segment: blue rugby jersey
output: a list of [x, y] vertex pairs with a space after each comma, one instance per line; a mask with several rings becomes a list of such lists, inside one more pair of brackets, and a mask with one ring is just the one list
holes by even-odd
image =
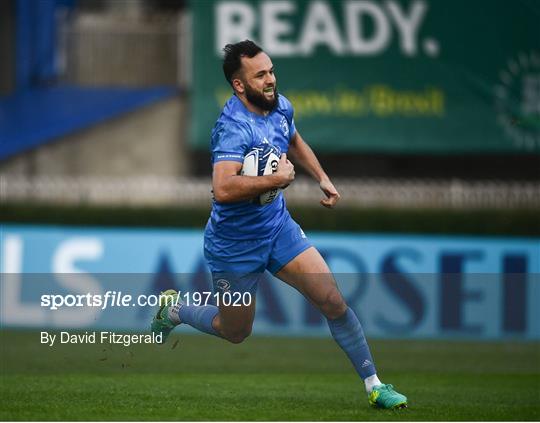
[[[246, 108], [239, 98], [233, 95], [226, 103], [213, 129], [211, 139], [212, 165], [220, 161], [236, 161], [242, 163], [245, 155], [255, 147], [265, 143], [273, 144], [283, 153], [287, 153], [290, 140], [296, 131], [293, 116], [294, 112], [291, 103], [281, 94], [278, 98], [278, 106], [265, 117], [251, 112]], [[210, 217], [206, 230], [208, 235], [229, 239], [245, 240], [266, 238], [271, 236], [280, 229], [289, 215], [282, 192], [272, 203], [262, 206], [251, 201], [244, 201], [232, 203], [220, 203], [214, 200]]]

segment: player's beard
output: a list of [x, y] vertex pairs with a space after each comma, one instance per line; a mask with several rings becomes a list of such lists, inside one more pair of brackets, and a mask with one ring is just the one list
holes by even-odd
[[265, 97], [264, 92], [261, 93], [256, 90], [251, 88], [250, 84], [245, 84], [245, 91], [246, 99], [251, 103], [264, 111], [270, 112], [277, 106], [278, 102], [278, 96], [277, 85], [274, 85], [274, 97], [270, 100]]

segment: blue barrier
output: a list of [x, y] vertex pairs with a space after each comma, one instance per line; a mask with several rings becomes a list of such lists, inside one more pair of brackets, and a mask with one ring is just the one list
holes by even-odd
[[50, 142], [79, 130], [84, 129], [158, 101], [166, 99], [176, 95], [177, 91], [174, 87], [130, 88], [87, 88], [71, 86], [57, 86], [23, 91], [4, 98], [0, 99], [0, 161], [12, 156]]
[[[358, 312], [368, 336], [392, 338], [458, 338], [539, 340], [540, 333], [540, 239], [346, 234], [313, 232], [307, 234], [327, 260], [347, 301]], [[41, 295], [122, 292], [133, 296], [153, 294], [171, 287], [187, 292], [210, 291], [210, 280], [202, 252], [203, 235], [201, 230], [103, 229], [92, 228], [3, 225], [0, 245], [2, 278], [0, 302], [2, 326], [12, 327], [146, 330], [154, 308], [135, 306], [102, 309], [95, 307], [66, 307], [52, 311], [40, 305]], [[328, 333], [325, 321], [299, 293], [267, 273], [259, 284], [254, 332], [260, 334], [307, 336], [322, 336]]]

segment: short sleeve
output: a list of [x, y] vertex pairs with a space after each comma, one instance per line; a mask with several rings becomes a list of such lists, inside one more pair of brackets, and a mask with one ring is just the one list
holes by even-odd
[[242, 163], [245, 155], [251, 143], [251, 137], [245, 127], [241, 124], [234, 122], [221, 122], [217, 124], [212, 133], [212, 148], [211, 152], [212, 156], [212, 164], [221, 161], [236, 161]]
[[296, 133], [296, 129], [294, 121], [294, 117], [291, 117], [291, 120], [289, 125], [290, 129], [290, 135], [289, 139]]

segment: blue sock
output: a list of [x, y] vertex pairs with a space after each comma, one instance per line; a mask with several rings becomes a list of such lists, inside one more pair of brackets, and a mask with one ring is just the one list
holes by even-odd
[[371, 354], [360, 323], [355, 313], [351, 308], [347, 308], [346, 314], [334, 320], [327, 319], [330, 330], [334, 339], [347, 355], [358, 373], [363, 380], [370, 376], [376, 374], [376, 371]]
[[200, 306], [188, 305], [184, 304], [180, 309], [178, 313], [180, 321], [189, 325], [200, 331], [213, 335], [220, 336], [212, 326], [212, 321], [218, 313], [218, 307], [212, 305]]

